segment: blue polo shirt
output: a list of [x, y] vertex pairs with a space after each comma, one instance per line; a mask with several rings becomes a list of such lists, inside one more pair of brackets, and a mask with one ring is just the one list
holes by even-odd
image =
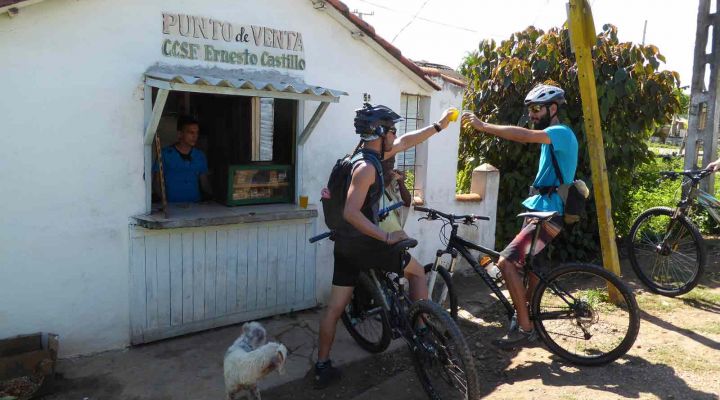
[[[200, 175], [208, 173], [207, 160], [203, 152], [197, 149], [193, 148], [189, 154], [185, 159], [175, 147], [175, 144], [162, 149], [162, 154], [163, 168], [167, 198], [168, 202], [197, 202], [201, 201], [201, 196], [199, 180]], [[153, 173], [159, 170], [157, 162], [153, 165]]]
[[[533, 186], [537, 187], [550, 186], [558, 186], [562, 183], [570, 183], [574, 180], [578, 158], [578, 144], [574, 133], [570, 128], [565, 125], [554, 125], [544, 129], [550, 139], [555, 151], [555, 155], [565, 182], [561, 182], [555, 171], [550, 153], [551, 149], [550, 144], [542, 144], [538, 170]], [[528, 209], [535, 211], [558, 211], [560, 215], [563, 215], [564, 206], [560, 197], [556, 192], [549, 195], [536, 195], [528, 198], [521, 204]]]

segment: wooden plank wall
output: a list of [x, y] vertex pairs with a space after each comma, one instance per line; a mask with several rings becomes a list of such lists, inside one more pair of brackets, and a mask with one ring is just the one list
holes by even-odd
[[313, 234], [313, 219], [181, 229], [151, 230], [131, 226], [130, 261], [130, 296], [131, 340], [133, 344], [143, 343], [235, 323], [313, 307], [317, 304], [315, 297], [315, 247], [306, 240]]

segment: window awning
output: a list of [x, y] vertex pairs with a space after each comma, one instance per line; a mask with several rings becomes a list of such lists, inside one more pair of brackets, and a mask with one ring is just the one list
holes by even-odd
[[343, 91], [307, 84], [301, 78], [289, 76], [276, 71], [225, 70], [218, 68], [189, 67], [156, 65], [148, 69], [145, 73], [147, 85], [160, 89], [219, 94], [284, 98], [298, 100], [308, 100], [324, 102], [338, 102], [340, 96], [349, 94]]

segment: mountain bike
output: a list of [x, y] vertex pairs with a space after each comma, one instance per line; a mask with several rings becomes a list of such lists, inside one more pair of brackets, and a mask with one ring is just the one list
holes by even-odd
[[665, 207], [653, 207], [640, 214], [633, 223], [626, 243], [626, 247], [631, 265], [639, 279], [652, 291], [659, 294], [672, 297], [687, 293], [697, 285], [705, 269], [707, 258], [704, 240], [697, 226], [691, 219], [693, 205], [697, 204], [704, 209], [716, 222], [720, 224], [720, 201], [710, 194], [699, 188], [699, 182], [713, 172], [706, 170], [689, 170], [685, 171], [661, 171], [658, 182], [682, 178], [681, 187], [683, 194], [675, 208]]
[[[447, 312], [431, 301], [425, 300], [411, 301], [408, 295], [408, 280], [395, 273], [383, 271], [379, 269], [370, 269], [361, 273], [351, 299], [341, 318], [347, 330], [360, 347], [371, 353], [379, 353], [387, 349], [392, 339], [402, 338], [410, 349], [414, 367], [423, 388], [431, 399], [462, 399], [473, 400], [479, 398], [479, 381], [471, 352], [459, 328]], [[415, 239], [407, 239], [392, 245], [404, 252], [418, 244]], [[311, 243], [325, 237], [333, 235], [322, 234], [310, 239]]]
[[[581, 365], [602, 365], [613, 361], [626, 353], [632, 346], [638, 334], [640, 321], [638, 307], [632, 291], [615, 275], [601, 267], [589, 264], [574, 263], [566, 264], [547, 270], [540, 268], [533, 254], [542, 225], [556, 215], [556, 212], [530, 212], [519, 214], [519, 217], [539, 220], [523, 269], [526, 287], [532, 274], [540, 280], [529, 302], [530, 317], [541, 339], [553, 353], [573, 363]], [[476, 220], [485, 218], [472, 215], [454, 215], [428, 208], [415, 206], [415, 210], [426, 213], [424, 220], [440, 220], [444, 223], [441, 231], [446, 239], [446, 248], [437, 252], [435, 266], [443, 255], [448, 254], [453, 258], [450, 268], [451, 272], [459, 254], [467, 261], [505, 308], [508, 320], [512, 321], [515, 309], [499, 288], [497, 283], [471, 254], [470, 250], [479, 251], [497, 262], [500, 256], [498, 252], [470, 242], [458, 236], [458, 224], [474, 225]], [[446, 234], [447, 226], [451, 228], [449, 238]]]

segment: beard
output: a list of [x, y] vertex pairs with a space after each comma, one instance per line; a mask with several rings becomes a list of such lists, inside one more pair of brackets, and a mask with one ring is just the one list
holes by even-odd
[[533, 129], [539, 130], [543, 130], [548, 127], [550, 126], [551, 120], [549, 113], [546, 113], [542, 118], [537, 121], [539, 122], [533, 122]]

